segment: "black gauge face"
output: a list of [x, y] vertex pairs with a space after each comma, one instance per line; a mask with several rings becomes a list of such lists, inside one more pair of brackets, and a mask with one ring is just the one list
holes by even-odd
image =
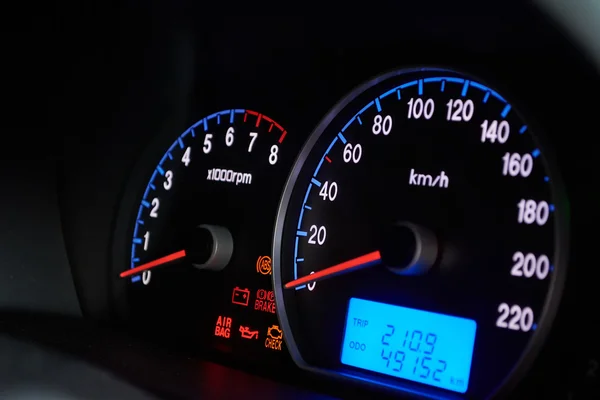
[[503, 95], [474, 79], [452, 71], [423, 69], [390, 73], [363, 85], [336, 106], [312, 134], [294, 167], [283, 196], [275, 233], [274, 278], [279, 314], [293, 358], [301, 367], [415, 394], [486, 398], [522, 372], [537, 350], [552, 321], [564, 278], [567, 234], [566, 211], [557, 173], [533, 128]]
[[267, 116], [250, 110], [231, 109], [216, 113], [200, 120], [160, 151], [162, 157], [142, 167], [143, 185], [135, 201], [134, 211], [122, 220], [127, 224], [123, 240], [116, 240], [115, 285], [125, 290], [117, 295], [127, 313], [127, 318], [138, 326], [154, 325], [149, 334], [185, 337], [202, 348], [214, 348], [246, 358], [252, 358], [254, 353], [280, 355], [285, 353], [271, 285], [271, 241], [277, 204], [295, 152], [293, 148], [288, 148], [289, 135], [281, 125]]

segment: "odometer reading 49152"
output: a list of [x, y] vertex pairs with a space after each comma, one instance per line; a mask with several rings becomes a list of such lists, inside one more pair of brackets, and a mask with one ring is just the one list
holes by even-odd
[[476, 330], [476, 321], [353, 298], [349, 305], [341, 356], [342, 363], [348, 365], [460, 392], [465, 392], [468, 385], [471, 361]]
[[519, 377], [528, 368], [551, 324], [564, 282], [568, 232], [566, 203], [556, 168], [536, 131], [503, 95], [477, 80], [450, 70], [420, 69], [388, 73], [358, 88], [336, 106], [313, 133], [299, 157], [286, 186], [276, 226], [274, 252], [274, 282], [279, 314], [293, 357], [300, 366], [350, 379], [424, 395], [451, 393], [471, 398], [486, 398]]

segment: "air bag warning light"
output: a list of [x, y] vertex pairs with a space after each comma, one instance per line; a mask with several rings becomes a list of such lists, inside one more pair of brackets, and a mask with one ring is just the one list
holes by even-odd
[[215, 336], [226, 338], [229, 339], [231, 334], [232, 318], [224, 316], [219, 316], [217, 320], [215, 328], [214, 335]]

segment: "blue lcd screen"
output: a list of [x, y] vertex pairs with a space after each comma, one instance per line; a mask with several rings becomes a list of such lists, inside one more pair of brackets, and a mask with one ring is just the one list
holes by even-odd
[[355, 298], [351, 298], [348, 309], [341, 358], [343, 364], [366, 370], [401, 378], [465, 394], [468, 387], [477, 323], [473, 320]]

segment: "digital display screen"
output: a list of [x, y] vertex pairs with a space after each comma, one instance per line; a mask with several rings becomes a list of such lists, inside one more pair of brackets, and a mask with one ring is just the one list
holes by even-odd
[[477, 323], [473, 320], [355, 298], [351, 298], [348, 309], [341, 358], [343, 364], [366, 370], [401, 378], [465, 394], [468, 387]]

